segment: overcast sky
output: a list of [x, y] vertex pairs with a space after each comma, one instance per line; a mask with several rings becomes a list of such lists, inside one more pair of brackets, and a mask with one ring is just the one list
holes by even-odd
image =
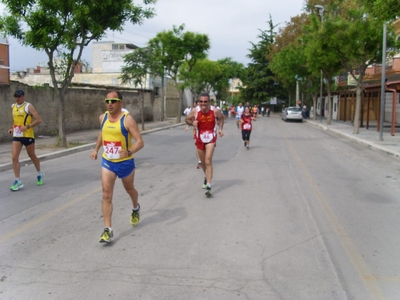
[[[211, 42], [211, 47], [209, 51], [209, 59], [216, 60], [227, 57], [246, 65], [250, 60], [246, 57], [251, 47], [250, 42], [257, 43], [260, 30], [269, 30], [268, 22], [270, 14], [274, 23], [281, 27], [294, 16], [301, 14], [304, 0], [159, 0], [155, 7], [157, 16], [148, 20], [144, 20], [143, 25], [126, 25], [123, 34], [107, 32], [107, 36], [101, 40], [106, 41], [111, 41], [125, 43], [131, 43], [141, 47], [145, 46], [148, 40], [154, 37], [159, 32], [172, 29], [174, 25], [185, 24], [185, 30], [208, 35]], [[28, 48], [22, 47], [16, 40], [9, 38], [11, 71], [23, 70], [27, 68], [35, 68], [39, 63], [48, 61], [44, 52], [40, 53]], [[91, 64], [91, 47], [89, 46], [84, 52], [83, 58]]]

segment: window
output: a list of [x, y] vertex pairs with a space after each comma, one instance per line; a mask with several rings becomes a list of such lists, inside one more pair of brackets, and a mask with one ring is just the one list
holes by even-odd
[[154, 87], [154, 94], [155, 96], [159, 96], [159, 87]]
[[125, 44], [112, 44], [112, 50], [125, 50]]

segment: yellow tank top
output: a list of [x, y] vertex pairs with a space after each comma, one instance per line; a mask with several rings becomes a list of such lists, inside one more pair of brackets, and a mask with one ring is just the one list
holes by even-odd
[[30, 103], [24, 102], [19, 108], [15, 102], [12, 106], [13, 128], [13, 137], [28, 138], [34, 138], [34, 132], [33, 128], [30, 128], [25, 131], [24, 132], [20, 131], [20, 127], [22, 127], [28, 125], [32, 123], [32, 115], [31, 115], [25, 111], [26, 106]]
[[120, 119], [115, 122], [111, 122], [109, 119], [109, 113], [105, 111], [104, 117], [101, 124], [101, 128], [103, 147], [103, 152], [102, 156], [106, 159], [113, 162], [119, 162], [131, 159], [134, 157], [132, 155], [128, 157], [120, 158], [119, 149], [128, 150], [132, 145], [132, 136], [129, 132], [126, 126], [125, 122], [128, 115], [126, 112], [121, 115]]

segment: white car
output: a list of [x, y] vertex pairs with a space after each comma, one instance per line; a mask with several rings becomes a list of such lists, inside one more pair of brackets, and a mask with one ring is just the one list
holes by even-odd
[[303, 121], [303, 117], [302, 110], [300, 107], [288, 107], [287, 109], [286, 107], [282, 113], [282, 120], [286, 122], [289, 120], [297, 120], [301, 122]]

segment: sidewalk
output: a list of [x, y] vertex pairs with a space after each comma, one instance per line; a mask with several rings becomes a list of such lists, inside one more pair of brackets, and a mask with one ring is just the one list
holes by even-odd
[[326, 118], [322, 118], [322, 123], [319, 117], [317, 120], [305, 119], [303, 121], [322, 130], [326, 130], [338, 136], [343, 137], [358, 143], [374, 150], [382, 152], [395, 158], [400, 159], [400, 127], [396, 127], [396, 131], [394, 136], [391, 135], [391, 124], [387, 122], [384, 123], [383, 130], [383, 141], [380, 141], [380, 136], [379, 131], [377, 131], [377, 121], [370, 121], [369, 129], [366, 129], [365, 125], [359, 129], [359, 134], [353, 134], [353, 126], [350, 122], [338, 121], [332, 121], [331, 125], [326, 125]]
[[[99, 131], [99, 129], [94, 130], [88, 130], [67, 134], [67, 142], [75, 145], [68, 148], [55, 147], [56, 141], [56, 137], [44, 136], [38, 136], [35, 141], [35, 150], [36, 154], [40, 159], [41, 161], [51, 159], [81, 151], [93, 148], [95, 145]], [[183, 125], [185, 123], [176, 123], [176, 118], [170, 118], [164, 121], [145, 122], [144, 131], [142, 129], [142, 124], [138, 123], [139, 129], [143, 135], [153, 132]], [[11, 154], [11, 144], [12, 139], [10, 137], [10, 142], [0, 143], [0, 172], [3, 171], [12, 169]], [[32, 163], [26, 152], [24, 146], [20, 155], [20, 161], [21, 165], [30, 164]]]

